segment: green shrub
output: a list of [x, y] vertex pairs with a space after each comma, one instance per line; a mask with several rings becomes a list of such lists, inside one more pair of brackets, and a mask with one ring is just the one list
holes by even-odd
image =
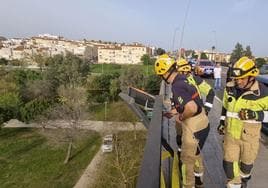
[[21, 120], [25, 122], [28, 122], [35, 119], [36, 116], [39, 115], [50, 107], [52, 106], [53, 102], [51, 100], [45, 99], [35, 99], [27, 103], [22, 107], [21, 106], [20, 112]]

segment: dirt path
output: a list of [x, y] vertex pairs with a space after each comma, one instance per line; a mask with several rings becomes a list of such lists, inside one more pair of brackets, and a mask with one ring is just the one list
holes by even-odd
[[95, 177], [99, 168], [100, 167], [103, 155], [103, 154], [100, 148], [99, 150], [90, 163], [87, 167], [86, 169], [74, 187], [75, 188], [90, 188], [93, 183], [94, 183], [95, 179]]
[[[139, 122], [137, 122], [135, 126], [132, 123], [128, 122], [117, 122], [95, 121], [85, 120], [87, 121], [83, 121], [79, 122], [79, 126], [77, 128], [81, 129], [92, 130], [96, 131], [103, 134], [111, 133], [115, 131], [131, 131], [135, 129], [138, 130], [145, 130], [145, 128], [143, 124]], [[37, 128], [41, 128], [40, 124], [34, 123], [26, 124], [15, 119], [11, 119], [11, 120], [5, 123], [4, 122], [4, 127], [9, 128], [24, 127]], [[46, 128], [70, 128], [70, 126], [68, 122], [63, 120], [56, 120], [54, 121], [50, 121], [46, 122]]]

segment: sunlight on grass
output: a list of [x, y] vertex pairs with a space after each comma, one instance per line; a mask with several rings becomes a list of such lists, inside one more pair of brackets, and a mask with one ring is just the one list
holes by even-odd
[[[61, 188], [73, 187], [76, 182], [96, 153], [101, 143], [101, 140], [98, 134], [93, 132], [87, 131], [79, 132], [76, 140], [75, 138], [75, 144], [76, 148], [73, 150], [70, 162], [64, 166], [63, 162], [66, 154], [68, 143], [59, 143], [58, 146], [54, 140], [53, 145], [49, 144], [49, 140], [53, 134], [54, 138], [61, 137], [61, 130], [46, 130], [40, 134], [37, 130], [29, 129], [14, 128], [12, 129], [0, 129], [0, 185], [7, 188], [14, 187], [14, 188], [23, 187], [38, 187], [36, 188], [49, 187]], [[51, 136], [46, 138], [46, 131]], [[57, 141], [61, 142], [64, 140], [59, 140]]]

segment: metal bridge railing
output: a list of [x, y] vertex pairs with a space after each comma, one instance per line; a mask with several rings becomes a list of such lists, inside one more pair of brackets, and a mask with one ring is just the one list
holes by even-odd
[[[164, 99], [170, 99], [169, 92], [170, 88], [165, 85], [167, 84], [161, 83], [160, 95], [156, 96], [151, 95], [141, 90], [131, 87], [128, 89], [128, 94], [120, 93], [119, 95], [128, 105], [131, 109], [141, 120], [145, 126], [148, 130], [147, 138], [142, 162], [141, 167], [138, 178], [137, 184], [137, 188], [161, 188], [161, 177], [161, 171], [162, 155], [163, 147], [168, 151], [171, 157], [173, 157], [174, 153], [172, 149], [169, 145], [169, 140], [163, 139], [163, 118], [162, 113], [165, 108], [163, 104]], [[168, 164], [166, 176], [170, 179], [171, 166]], [[147, 110], [152, 110], [152, 116], [150, 121], [146, 113]], [[170, 182], [165, 182], [169, 185], [170, 185]]]

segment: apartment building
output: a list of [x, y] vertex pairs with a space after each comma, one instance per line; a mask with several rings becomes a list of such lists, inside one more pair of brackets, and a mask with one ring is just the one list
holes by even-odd
[[201, 57], [202, 52], [203, 53], [207, 55], [205, 56], [207, 56], [209, 60], [217, 62], [227, 63], [231, 62], [230, 61], [231, 54], [220, 52], [212, 51], [208, 51], [204, 50], [206, 51], [195, 51], [195, 54], [198, 55], [198, 59], [202, 58]]
[[1, 42], [0, 53], [0, 58], [3, 57], [10, 60], [13, 59], [23, 59], [21, 58], [31, 59], [34, 55], [39, 54], [46, 56], [54, 56], [58, 54], [66, 55], [67, 51], [68, 52], [72, 53], [92, 62], [107, 63], [130, 64], [136, 64], [140, 63], [141, 57], [145, 54], [151, 55], [151, 49], [142, 45], [138, 43], [129, 44], [127, 45], [120, 43], [115, 42], [91, 41], [84, 40], [80, 41], [69, 40], [53, 35], [45, 34], [41, 35], [27, 39], [10, 39]]
[[145, 54], [149, 54], [149, 48], [139, 44], [134, 44], [132, 45], [125, 45], [109, 47], [99, 47], [98, 50], [98, 63], [102, 63], [111, 64], [111, 63], [115, 64], [137, 64], [141, 62], [141, 57]]

